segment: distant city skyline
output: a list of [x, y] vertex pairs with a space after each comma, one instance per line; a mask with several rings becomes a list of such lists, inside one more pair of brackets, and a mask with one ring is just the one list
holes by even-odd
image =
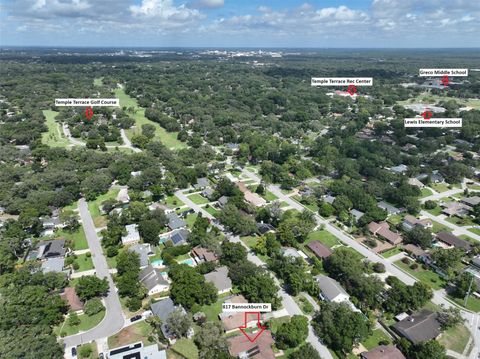
[[330, 0], [305, 1], [289, 0], [183, 0], [0, 0], [0, 46], [119, 47], [142, 47], [269, 48], [459, 48], [480, 47], [480, 2], [463, 0], [361, 0], [338, 1]]

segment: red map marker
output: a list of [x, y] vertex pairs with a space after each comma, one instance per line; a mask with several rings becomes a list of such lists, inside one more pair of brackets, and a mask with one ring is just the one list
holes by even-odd
[[448, 75], [444, 75], [441, 80], [441, 81], [444, 86], [448, 86], [449, 84], [449, 79]]
[[357, 91], [357, 89], [355, 85], [349, 85], [347, 91], [352, 97]]
[[92, 107], [87, 107], [85, 111], [85, 116], [87, 120], [91, 120], [91, 119], [93, 116], [94, 115]]
[[429, 120], [431, 119], [433, 115], [431, 111], [425, 110], [427, 111], [425, 111], [420, 115], [423, 116], [425, 120]]
[[[239, 327], [240, 331], [247, 337], [250, 342], [255, 342], [257, 338], [261, 335], [266, 328], [266, 327], [261, 325], [260, 320], [260, 312], [245, 312], [245, 316], [244, 320], [245, 322], [243, 326]], [[252, 335], [246, 332], [245, 329], [247, 329], [248, 319], [247, 321], [248, 314], [253, 314], [257, 316], [257, 326], [260, 330], [260, 331], [253, 335], [252, 333]]]

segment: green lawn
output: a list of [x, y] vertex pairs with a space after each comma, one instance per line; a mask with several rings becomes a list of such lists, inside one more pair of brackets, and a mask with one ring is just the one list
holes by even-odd
[[182, 142], [177, 139], [178, 133], [176, 132], [168, 132], [162, 127], [157, 123], [150, 120], [145, 117], [145, 109], [139, 107], [136, 100], [125, 93], [124, 89], [117, 88], [115, 91], [115, 95], [120, 101], [120, 105], [123, 109], [124, 106], [128, 107], [132, 107], [136, 110], [132, 117], [135, 119], [135, 124], [136, 128], [126, 130], [126, 134], [130, 140], [135, 133], [141, 133], [141, 126], [144, 124], [149, 124], [155, 126], [155, 138], [159, 140], [167, 147], [171, 149], [179, 149], [187, 147], [185, 143]]
[[93, 84], [95, 85], [93, 86], [102, 86], [103, 84], [102, 77], [98, 78], [94, 78]]
[[109, 199], [116, 199], [120, 189], [110, 189], [108, 192], [99, 196], [93, 201], [88, 202], [89, 211], [93, 218], [94, 223], [96, 227], [101, 227], [106, 225], [106, 221], [105, 217], [101, 215], [100, 208], [101, 204], [105, 201]]
[[109, 348], [115, 348], [126, 345], [132, 344], [136, 342], [142, 341], [146, 345], [150, 345], [155, 343], [148, 341], [148, 336], [152, 333], [153, 329], [149, 324], [144, 321], [142, 321], [132, 325], [124, 328], [116, 334], [108, 338], [108, 344]]
[[450, 228], [447, 227], [440, 223], [433, 220], [432, 219], [433, 228], [432, 226], [432, 231], [433, 233], [437, 233], [443, 231], [450, 231]]
[[200, 308], [200, 312], [204, 312], [206, 316], [208, 321], [212, 321], [216, 322], [219, 321], [218, 315], [222, 312], [222, 304], [224, 301], [226, 299], [222, 297], [219, 299], [214, 303], [210, 305], [205, 305]]
[[184, 204], [179, 198], [174, 195], [173, 195], [166, 197], [163, 202], [163, 203], [169, 207], [173, 208], [183, 206]]
[[181, 339], [176, 342], [171, 348], [171, 350], [178, 354], [187, 359], [197, 359], [199, 356], [198, 348], [197, 348], [192, 339], [181, 338]]
[[88, 249], [88, 245], [86, 237], [83, 228], [83, 226], [81, 226], [74, 232], [70, 232], [66, 230], [57, 230], [55, 233], [55, 237], [62, 238], [64, 238], [72, 242], [73, 250], [79, 250]]
[[79, 264], [79, 269], [76, 271], [79, 272], [94, 269], [93, 261], [92, 261], [91, 257], [88, 257], [86, 252], [83, 254], [79, 255], [78, 255], [76, 260], [75, 258], [75, 262]]
[[81, 331], [85, 331], [90, 329], [94, 327], [100, 323], [104, 317], [105, 313], [105, 310], [101, 311], [101, 312], [91, 316], [84, 314], [78, 316], [80, 320], [80, 324], [76, 326], [70, 326], [68, 323], [68, 318], [65, 322], [63, 326], [54, 327], [54, 331], [57, 335], [66, 334], [62, 336], [67, 336], [75, 334]]
[[391, 340], [389, 336], [381, 329], [375, 329], [369, 337], [363, 342], [362, 343], [368, 351], [380, 345], [379, 343], [382, 341], [386, 341], [391, 342]]
[[274, 201], [278, 199], [278, 197], [274, 194], [271, 192], [267, 190], [263, 196], [261, 197], [263, 197], [268, 201]]
[[470, 331], [466, 328], [464, 324], [458, 324], [458, 325], [445, 331], [438, 340], [439, 342], [447, 348], [461, 354], [463, 353], [468, 343], [470, 336]]
[[[480, 299], [472, 295], [470, 295], [467, 301], [467, 303], [466, 308], [474, 312], [480, 312]], [[448, 296], [448, 298], [456, 303], [461, 306], [464, 307], [464, 299], [457, 298], [450, 296]]]
[[185, 219], [185, 223], [186, 222], [188, 227], [192, 229], [198, 215], [197, 213], [192, 213], [188, 215], [187, 215]]
[[421, 194], [420, 196], [421, 198], [430, 196], [434, 193], [428, 188], [422, 188], [421, 190]]
[[474, 244], [478, 242], [478, 241], [474, 239], [467, 235], [462, 235], [458, 236], [458, 237], [467, 241], [471, 243], [472, 244]]
[[480, 235], [480, 229], [476, 228], [470, 228], [467, 230], [475, 234]]
[[453, 99], [462, 107], [468, 106], [476, 109], [480, 109], [480, 100], [475, 98], [466, 99], [460, 98], [449, 97], [447, 96], [433, 95], [427, 92], [419, 93], [416, 97], [406, 100], [402, 101], [398, 101], [397, 103], [402, 105], [412, 103], [423, 103], [434, 104], [441, 101], [448, 101]]
[[331, 248], [332, 247], [341, 243], [340, 242], [334, 235], [325, 230], [318, 230], [320, 231], [316, 231], [309, 234], [306, 241], [305, 240], [305, 245], [314, 240], [318, 240], [325, 245]]
[[193, 194], [187, 197], [193, 202], [198, 205], [209, 203], [209, 200], [202, 196], [203, 195], [197, 194]]
[[455, 216], [451, 217], [448, 217], [446, 220], [449, 222], [458, 226], [473, 226], [477, 224], [469, 217], [460, 218]]
[[49, 110], [43, 110], [42, 112], [46, 119], [46, 125], [48, 129], [48, 132], [42, 133], [42, 143], [51, 147], [68, 147], [69, 143], [68, 139], [64, 137], [63, 132], [59, 123], [55, 122], [55, 118], [58, 114], [58, 112]]
[[480, 185], [474, 185], [476, 184], [472, 185], [468, 185], [467, 183], [467, 188], [473, 190], [480, 190]]
[[[240, 238], [249, 248], [254, 249], [259, 237], [253, 236], [243, 236], [245, 237], [240, 237]], [[263, 262], [267, 262], [269, 258], [269, 257], [265, 255], [257, 254], [257, 255]]]
[[216, 210], [213, 206], [207, 206], [209, 207], [204, 207], [205, 210], [209, 213], [215, 217], [217, 217], [220, 212], [221, 211]]
[[388, 258], [393, 256], [397, 254], [402, 252], [402, 249], [398, 248], [399, 247], [395, 247], [382, 253], [381, 254], [384, 258]]
[[[419, 264], [417, 269], [414, 270], [400, 260], [399, 260], [395, 262], [395, 266], [396, 265], [422, 282], [430, 286], [436, 290], [443, 288], [445, 282], [439, 275], [432, 271], [423, 269], [421, 265]], [[413, 261], [410, 262], [413, 263]]]
[[437, 205], [435, 208], [431, 209], [425, 209], [426, 211], [435, 216], [437, 216], [441, 214], [442, 214], [442, 209], [441, 207]]
[[448, 185], [444, 183], [434, 183], [429, 186], [435, 190], [435, 191], [440, 192], [444, 192], [448, 190], [449, 190]]
[[389, 216], [387, 221], [392, 224], [395, 225], [396, 225], [402, 222], [403, 218], [403, 216], [401, 215], [393, 215]]

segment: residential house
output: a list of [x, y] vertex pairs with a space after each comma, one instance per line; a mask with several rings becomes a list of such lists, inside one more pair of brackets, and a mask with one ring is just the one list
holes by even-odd
[[163, 210], [165, 213], [166, 214], [173, 212], [174, 212], [174, 210], [170, 208], [166, 205], [156, 202], [155, 202], [148, 206], [148, 207], [150, 211], [153, 211], [157, 209]]
[[355, 209], [351, 209], [349, 212], [355, 219], [356, 224], [364, 215], [364, 213], [360, 211]]
[[203, 177], [204, 178], [199, 178], [198, 177], [197, 182], [194, 186], [194, 188], [198, 190], [202, 190], [209, 186], [209, 182], [207, 178]]
[[334, 279], [324, 275], [317, 275], [315, 278], [316, 281], [320, 290], [320, 298], [328, 302], [334, 302], [338, 303], [345, 302], [349, 302], [349, 296], [339, 283]]
[[397, 215], [402, 213], [406, 211], [405, 210], [404, 208], [398, 208], [384, 201], [381, 201], [376, 205], [380, 208], [386, 211], [387, 211], [388, 215]]
[[236, 183], [236, 184], [240, 190], [241, 190], [244, 195], [245, 200], [252, 205], [256, 207], [260, 207], [265, 205], [268, 202], [257, 194], [252, 192], [251, 192], [243, 182], [240, 181]]
[[402, 227], [407, 231], [413, 230], [415, 227], [419, 227], [423, 229], [430, 229], [434, 226], [433, 225], [432, 221], [429, 219], [418, 219], [411, 215], [406, 215], [402, 224]]
[[170, 229], [170, 230], [174, 230], [178, 229], [183, 228], [186, 226], [186, 222], [178, 216], [175, 212], [170, 212], [172, 213], [167, 213], [166, 216], [169, 222], [167, 224]]
[[110, 350], [109, 349], [108, 358], [111, 359], [167, 359], [167, 355], [165, 350], [159, 350], [157, 344], [146, 346], [141, 342], [128, 345]]
[[368, 231], [375, 236], [385, 240], [393, 245], [397, 245], [403, 241], [403, 239], [401, 235], [397, 233], [391, 231], [388, 222], [382, 222], [379, 223], [375, 222], [370, 222], [368, 225]]
[[449, 232], [443, 231], [440, 232], [436, 234], [436, 239], [441, 242], [451, 247], [453, 247], [464, 250], [468, 253], [471, 249], [471, 244], [467, 241], [456, 236]]
[[67, 274], [67, 275], [71, 274], [69, 270], [64, 270], [65, 263], [65, 259], [62, 257], [56, 257], [54, 258], [48, 258], [41, 263], [41, 268], [43, 272], [44, 273], [55, 272], [59, 273], [63, 272]]
[[408, 253], [414, 258], [420, 260], [424, 262], [428, 262], [428, 253], [418, 246], [413, 244], [408, 244], [403, 246], [403, 249]]
[[425, 186], [421, 181], [416, 178], [409, 178], [408, 180], [408, 184], [412, 186], [418, 187], [419, 189], [423, 189]]
[[191, 256], [193, 257], [197, 264], [198, 264], [206, 262], [217, 262], [219, 259], [215, 252], [209, 250], [205, 248], [198, 246], [197, 246], [193, 248], [191, 252]]
[[148, 256], [153, 255], [153, 252], [151, 248], [151, 245], [147, 243], [143, 244], [142, 244], [137, 243], [130, 247], [129, 246], [129, 250], [138, 254], [139, 255], [140, 263], [140, 268], [144, 268], [148, 266], [149, 262], [148, 260]]
[[128, 192], [128, 188], [121, 188], [118, 193], [116, 199], [119, 202], [123, 204], [127, 204], [130, 202], [130, 198]]
[[257, 233], [261, 235], [263, 235], [267, 233], [275, 233], [275, 227], [268, 223], [263, 223], [257, 223]]
[[438, 320], [438, 313], [425, 309], [408, 316], [404, 319], [391, 326], [398, 334], [412, 342], [414, 344], [430, 340], [435, 339], [441, 334], [441, 326]]
[[244, 334], [240, 335], [227, 339], [229, 352], [231, 356], [242, 359], [246, 359], [250, 358], [257, 359], [275, 359], [275, 355], [271, 346], [275, 343], [269, 330], [265, 330], [254, 342], [250, 341]]
[[287, 257], [296, 258], [303, 258], [303, 257], [296, 248], [290, 247], [284, 247], [281, 249], [283, 256]]
[[431, 173], [430, 178], [431, 182], [436, 183], [436, 184], [445, 182], [445, 181], [444, 177], [440, 174], [438, 170], [436, 170]]
[[136, 224], [130, 224], [125, 226], [126, 234], [122, 236], [122, 243], [123, 245], [127, 245], [137, 243], [140, 241], [140, 235], [138, 231], [138, 225]]
[[315, 255], [317, 257], [322, 260], [328, 257], [333, 253], [331, 249], [323, 244], [319, 241], [315, 240], [308, 243], [307, 246]]
[[225, 146], [229, 149], [233, 151], [234, 151], [234, 152], [239, 150], [239, 144], [235, 143], [227, 143]]
[[323, 196], [323, 201], [330, 204], [334, 204], [333, 203], [336, 197], [331, 195], [327, 195]]
[[480, 204], [480, 196], [473, 196], [471, 197], [467, 197], [462, 199], [460, 202], [472, 208]]
[[217, 289], [217, 294], [223, 294], [228, 292], [232, 290], [232, 284], [231, 280], [228, 276], [228, 267], [224, 266], [217, 268], [213, 271], [204, 275], [206, 281], [214, 284]]
[[[219, 314], [219, 318], [226, 333], [229, 333], [239, 329], [239, 327], [245, 324], [245, 316], [244, 312], [230, 312], [226, 311]], [[242, 295], [236, 295], [224, 301], [226, 303], [249, 303]], [[257, 327], [257, 321], [255, 317], [255, 321], [252, 317], [251, 320], [247, 322], [247, 327]]]
[[404, 174], [408, 169], [408, 167], [406, 165], [402, 164], [401, 165], [395, 166], [390, 168], [390, 172], [391, 171], [398, 174]]
[[164, 235], [160, 237], [160, 241], [161, 243], [165, 243], [167, 241], [171, 241], [174, 246], [176, 246], [186, 244], [190, 233], [188, 230], [184, 229], [179, 229], [171, 232], [166, 235]]
[[65, 248], [65, 239], [59, 239], [55, 240], [42, 241], [38, 243], [36, 253], [36, 258], [42, 260], [50, 258], [60, 257], [64, 257], [67, 252], [67, 248]]
[[217, 201], [217, 205], [219, 208], [223, 208], [227, 203], [228, 201], [228, 197], [226, 196], [221, 196]]
[[443, 204], [442, 205], [443, 208], [442, 213], [450, 217], [454, 216], [463, 217], [467, 215], [472, 209], [472, 208], [464, 203], [456, 202], [452, 202]]
[[[152, 303], [150, 307], [153, 314], [157, 316], [161, 321], [161, 330], [164, 336], [169, 342], [170, 344], [174, 344], [176, 341], [176, 336], [168, 329], [167, 321], [170, 316], [175, 310], [179, 309], [186, 314], [186, 313], [182, 306], [178, 305], [178, 306], [175, 305], [171, 298], [167, 298], [162, 300]], [[193, 335], [192, 330], [190, 330], [189, 336]]]
[[84, 308], [84, 304], [81, 300], [76, 293], [75, 287], [71, 286], [73, 287], [67, 287], [62, 291], [60, 295], [62, 299], [63, 299], [68, 303], [70, 310], [77, 313], [78, 314], [82, 312]]
[[211, 199], [215, 191], [211, 188], [205, 188], [202, 192], [202, 196], [208, 199]]
[[168, 291], [170, 286], [170, 284], [167, 278], [167, 274], [161, 271], [161, 270], [150, 265], [149, 265], [139, 273], [139, 281], [146, 287], [148, 291], [148, 295], [152, 295]]
[[361, 359], [407, 359], [399, 349], [392, 345], [381, 345], [367, 352], [363, 352], [359, 355]]
[[65, 227], [65, 223], [63, 221], [62, 222], [58, 216], [53, 216], [55, 217], [50, 217], [42, 219], [42, 223], [44, 230], [42, 234], [43, 236], [52, 235], [53, 235], [55, 229], [60, 229]]

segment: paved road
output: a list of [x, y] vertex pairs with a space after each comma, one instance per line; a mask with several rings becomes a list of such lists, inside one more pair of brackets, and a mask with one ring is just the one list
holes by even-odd
[[[407, 285], [413, 285], [417, 280], [391, 263], [389, 260], [374, 253], [358, 242], [352, 237], [331, 224], [320, 216], [316, 214], [317, 223], [324, 225], [325, 230], [332, 234], [342, 241], [346, 245], [354, 249], [368, 259], [369, 261], [382, 263], [385, 267], [387, 272], [398, 278]], [[480, 321], [480, 315], [462, 310], [462, 315], [475, 341], [475, 346], [471, 353], [470, 358], [476, 358], [480, 348], [480, 331], [478, 331], [478, 325]], [[278, 197], [280, 201], [288, 203], [292, 208], [302, 211], [306, 208], [283, 193], [277, 185], [268, 185], [268, 190]], [[446, 299], [444, 291], [435, 291], [432, 302], [438, 305], [442, 305], [448, 308], [454, 306], [451, 302]], [[244, 168], [243, 173], [253, 180], [260, 181], [260, 177]]]
[[121, 330], [125, 322], [119, 298], [111, 276], [109, 272], [108, 266], [101, 247], [100, 240], [97, 235], [93, 221], [88, 209], [87, 203], [84, 199], [80, 199], [78, 203], [78, 207], [89, 247], [92, 254], [92, 258], [96, 273], [99, 278], [107, 278], [110, 288], [109, 293], [105, 299], [106, 313], [105, 317], [100, 324], [88, 331], [68, 337], [62, 338], [69, 354], [70, 347], [79, 345], [102, 338], [108, 337]]
[[476, 240], [480, 241], [480, 235], [478, 235], [474, 233], [469, 231], [467, 228], [458, 226], [448, 221], [444, 218], [439, 216], [432, 215], [432, 214], [426, 211], [423, 210], [419, 213], [423, 216], [431, 219], [453, 230], [454, 234], [457, 235], [467, 235], [472, 238]]
[[[303, 315], [303, 313], [297, 304], [289, 294], [285, 292], [277, 278], [273, 275], [271, 276], [279, 287], [278, 295], [282, 298], [282, 304], [290, 316], [297, 315]], [[309, 332], [307, 340], [317, 351], [323, 359], [334, 359], [326, 347], [322, 344], [314, 333], [312, 328], [309, 324]], [[197, 213], [201, 213], [206, 218], [213, 220], [216, 218], [198, 205], [194, 204], [181, 190], [174, 193], [178, 198]], [[229, 241], [243, 245], [248, 250], [247, 259], [258, 266], [264, 267], [266, 264], [256, 256], [244, 242], [237, 236], [229, 235], [228, 237]], [[218, 224], [213, 224], [223, 231], [224, 227]]]
[[124, 142], [124, 146], [118, 146], [121, 147], [129, 148], [135, 152], [140, 153], [138, 152], [142, 152], [142, 150], [138, 148], [132, 146], [131, 142], [126, 135], [125, 130], [123, 129], [121, 129], [121, 136]]

